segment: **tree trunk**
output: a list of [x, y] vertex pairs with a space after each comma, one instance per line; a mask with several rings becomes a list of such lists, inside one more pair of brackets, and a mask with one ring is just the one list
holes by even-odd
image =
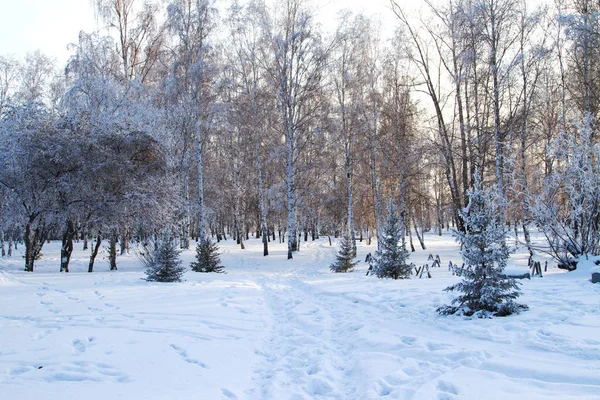
[[81, 238], [83, 241], [83, 251], [88, 250], [88, 241], [87, 232], [84, 224], [81, 227]]
[[414, 246], [411, 227], [410, 224], [411, 219], [410, 212], [407, 217], [403, 215], [401, 219], [403, 222], [404, 227], [403, 230], [404, 231], [402, 237], [404, 238], [406, 235], [407, 232], [409, 237], [409, 242], [411, 250], [411, 252], [415, 252], [416, 250]]
[[110, 269], [111, 271], [116, 270], [117, 270], [117, 266], [116, 262], [117, 252], [116, 246], [118, 239], [118, 234], [116, 229], [112, 229], [111, 235], [109, 239], [109, 257]]
[[244, 240], [241, 220], [240, 217], [240, 172], [239, 167], [235, 166], [234, 174], [235, 178], [235, 198], [234, 221], [234, 226], [236, 238], [236, 244], [240, 245], [241, 249], [245, 249], [244, 244]]
[[94, 265], [95, 259], [98, 253], [101, 244], [102, 238], [101, 239], [101, 234], [99, 231], [96, 242], [92, 250], [89, 263], [88, 270], [89, 273], [93, 272]]
[[355, 257], [357, 250], [355, 232], [353, 210], [353, 203], [351, 185], [352, 187], [352, 175], [351, 171], [349, 145], [346, 145], [346, 160], [345, 162], [347, 186], [347, 218], [348, 228], [350, 235], [352, 246], [352, 253]]
[[202, 152], [202, 141], [203, 133], [201, 127], [201, 122], [199, 118], [196, 122], [196, 128], [197, 132], [196, 143], [197, 167], [198, 179], [197, 177], [198, 189], [198, 212], [199, 216], [198, 227], [198, 241], [203, 242], [206, 236], [205, 229], [204, 201], [203, 182]]
[[463, 208], [460, 195], [457, 187], [456, 170], [453, 153], [453, 148], [450, 134], [449, 134], [442, 109], [442, 104], [439, 97], [436, 84], [430, 68], [430, 61], [419, 39], [417, 34], [412, 28], [402, 9], [395, 0], [392, 0], [392, 10], [400, 20], [406, 27], [415, 47], [416, 53], [413, 59], [420, 67], [422, 76], [427, 87], [427, 93], [431, 99], [434, 106], [441, 143], [443, 158], [444, 156], [446, 178], [450, 188], [453, 206], [453, 213], [458, 225], [458, 230], [465, 232], [464, 224], [460, 216], [459, 211]]
[[[258, 179], [258, 187], [259, 201], [260, 217], [262, 238], [263, 248], [263, 256], [268, 256], [269, 253], [268, 246], [269, 239], [268, 234], [267, 216], [266, 209], [264, 202], [263, 184], [262, 169], [262, 162], [260, 148], [260, 142], [258, 139], [256, 142], [256, 159]], [[253, 113], [253, 122], [255, 125], [256, 130], [256, 120], [255, 113]]]
[[[381, 227], [381, 202], [379, 186], [377, 175], [377, 160], [376, 156], [377, 138], [378, 131], [377, 127], [378, 121], [377, 115], [378, 115], [376, 103], [374, 101], [372, 112], [372, 125], [370, 128], [370, 139], [369, 148], [370, 154], [371, 184], [371, 188], [374, 206], [375, 234], [377, 238], [377, 243], [378, 251], [381, 251], [381, 240], [379, 240], [379, 235]], [[371, 88], [373, 92], [376, 92], [376, 86], [374, 82], [371, 82]]]
[[190, 249], [190, 238], [191, 234], [190, 229], [191, 213], [189, 201], [189, 196], [188, 179], [187, 174], [184, 170], [183, 174], [184, 176], [183, 189], [185, 201], [185, 214], [182, 221], [181, 226], [181, 234], [180, 247], [183, 249]]
[[298, 250], [297, 239], [297, 230], [295, 213], [296, 203], [296, 196], [294, 180], [294, 157], [293, 146], [289, 144], [288, 149], [287, 181], [287, 208], [288, 206], [287, 215], [288, 245], [288, 250], [287, 259], [292, 259], [293, 257], [292, 253]]
[[416, 220], [413, 216], [413, 223], [415, 231], [421, 247], [424, 251], [426, 248], [424, 241], [424, 232], [422, 228], [421, 233], [419, 233], [419, 228], [416, 222]]
[[[523, 98], [524, 112], [520, 139], [521, 167], [520, 176], [522, 188], [523, 206], [523, 230], [525, 242], [531, 258], [533, 257], [533, 250], [528, 225], [531, 219], [531, 209], [530, 205], [526, 172], [526, 142], [528, 134], [528, 122], [530, 107], [530, 103], [528, 87], [528, 79], [524, 56], [521, 57], [521, 69], [523, 88]], [[526, 39], [524, 31], [525, 27], [525, 21], [521, 22], [521, 53], [525, 55], [525, 43]], [[515, 232], [517, 225], [515, 220]], [[535, 88], [535, 79], [534, 86]]]
[[34, 272], [34, 263], [41, 253], [41, 249], [46, 239], [46, 234], [44, 228], [33, 228], [32, 226], [37, 216], [30, 216], [29, 221], [26, 226], [26, 230], [24, 239], [25, 243], [25, 272]]
[[492, 5], [490, 12], [491, 45], [490, 58], [490, 69], [492, 74], [493, 90], [494, 135], [495, 151], [496, 158], [495, 162], [497, 186], [497, 193], [499, 204], [498, 210], [500, 223], [505, 225], [504, 177], [504, 163], [503, 134], [501, 133], [500, 106], [500, 90], [498, 56], [498, 44], [496, 18], [496, 11]]
[[122, 232], [121, 236], [120, 247], [120, 255], [129, 254], [129, 230], [125, 228]]
[[76, 234], [73, 222], [69, 219], [66, 223], [66, 228], [63, 234], [62, 238], [61, 255], [61, 259], [60, 272], [69, 272], [69, 264], [71, 256], [73, 249], [73, 239]]
[[26, 225], [24, 240], [25, 242], [25, 272], [33, 272], [34, 264], [34, 255], [33, 257], [35, 243], [35, 239], [32, 231], [31, 222]]

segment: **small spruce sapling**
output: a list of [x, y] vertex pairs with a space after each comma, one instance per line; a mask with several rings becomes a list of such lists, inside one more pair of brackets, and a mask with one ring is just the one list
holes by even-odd
[[162, 235], [158, 237], [154, 247], [146, 246], [140, 256], [143, 265], [147, 268], [145, 272], [147, 276], [146, 281], [169, 282], [179, 282], [186, 269], [181, 265], [180, 252], [177, 245], [169, 233], [166, 230]]
[[410, 277], [412, 268], [407, 262], [409, 255], [406, 245], [400, 218], [392, 201], [388, 203], [388, 214], [380, 236], [381, 244], [381, 250], [377, 251], [372, 259], [373, 272], [380, 278], [405, 279]]
[[196, 261], [192, 262], [190, 266], [193, 271], [198, 272], [203, 272], [207, 273], [212, 272], [220, 273], [224, 272], [224, 266], [221, 265], [219, 249], [217, 244], [212, 242], [208, 237], [199, 241], [196, 247]]
[[495, 316], [506, 316], [527, 308], [527, 306], [513, 302], [519, 295], [518, 284], [514, 278], [506, 277], [503, 273], [509, 254], [506, 239], [507, 232], [503, 222], [498, 219], [498, 206], [497, 195], [495, 191], [483, 189], [480, 177], [476, 176], [474, 188], [468, 191], [469, 205], [461, 213], [465, 224], [466, 232], [454, 231], [454, 236], [461, 245], [461, 252], [464, 263], [467, 267], [462, 271], [462, 281], [445, 289], [447, 291], [454, 291], [462, 293], [452, 301], [452, 306], [443, 306], [438, 308], [438, 312], [443, 315], [456, 314], [469, 316], [476, 315], [480, 317]]
[[351, 272], [359, 261], [353, 261], [355, 256], [355, 252], [350, 235], [346, 232], [342, 237], [340, 243], [340, 247], [334, 263], [330, 265], [330, 270], [334, 272], [339, 273]]

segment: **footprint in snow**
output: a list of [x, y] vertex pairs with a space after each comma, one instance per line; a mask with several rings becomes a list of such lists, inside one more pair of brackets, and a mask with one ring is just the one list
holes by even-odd
[[452, 400], [458, 398], [458, 393], [453, 385], [449, 382], [439, 381], [437, 385], [438, 392], [437, 393], [437, 400]]
[[47, 307], [49, 311], [56, 314], [61, 312], [61, 310], [55, 308], [53, 303], [49, 301], [44, 301], [40, 300], [40, 304], [41, 304]]
[[305, 390], [311, 395], [316, 396], [321, 396], [326, 395], [331, 392], [333, 388], [328, 383], [323, 380], [314, 378], [310, 380], [306, 386]]
[[87, 339], [83, 340], [79, 339], [75, 339], [72, 341], [72, 345], [74, 349], [74, 353], [76, 354], [80, 354], [86, 351], [87, 348], [89, 344], [90, 344], [94, 341], [94, 337], [88, 337]]
[[439, 342], [427, 342], [426, 345], [428, 351], [432, 352], [440, 350], [449, 349], [447, 348], [453, 347], [450, 345], [445, 343]]
[[67, 298], [72, 301], [74, 301], [78, 303], [83, 303], [81, 302], [83, 301], [78, 298], [70, 296], [67, 297]]
[[309, 367], [306, 372], [308, 376], [314, 375], [320, 372], [320, 370], [319, 366], [315, 364]]
[[403, 336], [405, 337], [401, 337], [401, 341], [405, 344], [411, 346], [409, 345], [413, 345], [417, 340], [417, 337], [411, 336]]
[[56, 329], [47, 329], [41, 332], [38, 332], [33, 335], [33, 339], [36, 340], [42, 339], [52, 334], [58, 330]]
[[208, 368], [206, 364], [198, 360], [189, 357], [187, 351], [181, 347], [177, 346], [178, 345], [171, 344], [170, 347], [178, 353], [183, 360], [191, 364], [194, 364], [199, 366], [203, 368]]
[[31, 371], [38, 369], [31, 366], [18, 366], [20, 367], [16, 367], [12, 368], [8, 371], [9, 375], [14, 376], [19, 376]]
[[223, 395], [227, 398], [232, 400], [236, 400], [239, 398], [234, 393], [229, 390], [225, 388], [222, 388], [221, 390]]
[[72, 363], [52, 365], [44, 369], [47, 373], [47, 380], [58, 382], [99, 382], [110, 381], [120, 383], [129, 382], [129, 376], [111, 366], [106, 364], [81, 361]]
[[79, 339], [74, 339], [72, 343], [72, 344], [74, 351], [75, 354], [80, 354], [86, 351], [86, 346], [84, 342]]
[[393, 389], [393, 387], [383, 380], [380, 380], [380, 381], [376, 383], [376, 389], [379, 396], [387, 396], [392, 393]]
[[437, 390], [442, 393], [440, 394], [445, 394], [458, 395], [458, 391], [452, 383], [446, 381], [440, 380], [437, 384]]

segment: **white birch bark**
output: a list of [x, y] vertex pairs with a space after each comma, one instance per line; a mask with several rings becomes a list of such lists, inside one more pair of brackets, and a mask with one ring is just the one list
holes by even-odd
[[276, 67], [274, 75], [277, 84], [282, 116], [282, 125], [287, 153], [286, 167], [287, 201], [288, 259], [294, 258], [292, 253], [298, 249], [296, 214], [297, 195], [295, 178], [298, 140], [304, 135], [309, 135], [311, 130], [309, 126], [312, 117], [318, 108], [319, 102], [314, 95], [320, 89], [321, 75], [326, 59], [326, 53], [322, 50], [320, 38], [313, 34], [313, 26], [312, 15], [303, 8], [301, 1], [297, 0], [287, 0], [284, 5], [279, 35], [274, 36], [274, 48], [276, 55]]
[[497, 186], [497, 194], [499, 202], [498, 210], [500, 223], [505, 224], [504, 177], [504, 162], [503, 137], [500, 128], [500, 84], [499, 80], [498, 37], [497, 29], [496, 0], [491, 0], [489, 4], [490, 10], [490, 61], [490, 69], [492, 74], [493, 90], [493, 97], [492, 101], [493, 105], [494, 125], [495, 161], [495, 167]]
[[199, 119], [196, 123], [196, 145], [197, 167], [198, 199], [198, 212], [199, 216], [198, 229], [198, 241], [200, 242], [206, 239], [205, 225], [205, 206], [204, 201], [203, 178], [202, 153], [202, 149], [203, 133], [201, 127], [201, 122]]
[[263, 248], [263, 256], [267, 256], [269, 254], [268, 247], [268, 228], [267, 223], [266, 208], [264, 202], [263, 184], [262, 171], [262, 166], [260, 149], [260, 145], [257, 140], [256, 159], [257, 167], [258, 183], [259, 205], [261, 217], [261, 225]]

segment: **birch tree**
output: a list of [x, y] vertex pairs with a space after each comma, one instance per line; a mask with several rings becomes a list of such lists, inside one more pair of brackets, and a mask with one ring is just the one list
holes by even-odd
[[19, 75], [19, 71], [21, 68], [19, 61], [12, 57], [0, 55], [0, 116], [1, 118], [4, 108], [11, 102], [18, 84]]
[[364, 73], [361, 63], [365, 61], [361, 58], [365, 37], [368, 31], [368, 22], [363, 16], [354, 16], [349, 13], [342, 13], [336, 35], [336, 45], [331, 55], [331, 73], [334, 91], [336, 124], [341, 137], [344, 153], [344, 169], [346, 181], [347, 225], [353, 252], [356, 253], [356, 241], [352, 190], [353, 184], [353, 171], [355, 162], [358, 133], [364, 129], [364, 122], [361, 111], [363, 98]]
[[277, 20], [271, 37], [272, 53], [275, 59], [271, 77], [275, 81], [281, 109], [281, 118], [287, 153], [286, 158], [287, 209], [288, 259], [293, 258], [293, 252], [298, 250], [298, 234], [296, 216], [297, 195], [296, 186], [296, 165], [301, 152], [311, 132], [311, 121], [319, 107], [319, 101], [315, 94], [319, 91], [327, 55], [327, 51], [323, 48], [322, 41], [312, 14], [304, 6], [300, 0], [285, 0], [280, 11], [281, 18]]
[[371, 190], [375, 225], [375, 232], [378, 239], [378, 251], [381, 251], [381, 245], [379, 237], [382, 222], [381, 199], [377, 168], [378, 163], [377, 154], [379, 139], [379, 127], [382, 110], [381, 75], [382, 77], [381, 58], [382, 50], [380, 34], [376, 27], [372, 26], [366, 34], [363, 63], [365, 67], [365, 77], [366, 81], [365, 100], [363, 104], [363, 110], [368, 127], [368, 133]]
[[428, 50], [427, 45], [416, 30], [409, 21], [401, 7], [395, 0], [391, 0], [392, 8], [398, 18], [407, 31], [408, 41], [412, 44], [413, 52], [411, 56], [413, 63], [417, 68], [420, 76], [424, 82], [425, 87], [425, 91], [431, 100], [434, 108], [436, 120], [436, 128], [440, 141], [440, 148], [444, 159], [446, 179], [450, 190], [453, 207], [453, 212], [456, 223], [459, 230], [464, 231], [464, 225], [461, 216], [459, 212], [462, 208], [463, 200], [459, 190], [457, 176], [457, 171], [453, 147], [453, 139], [448, 125], [446, 121], [446, 116], [443, 109], [443, 98], [440, 92], [440, 88], [439, 83], [436, 79], [436, 72], [434, 68], [434, 63], [431, 59]]
[[266, 9], [258, 2], [251, 2], [244, 8], [238, 4], [234, 4], [231, 8], [231, 15], [229, 19], [230, 27], [231, 43], [234, 53], [231, 65], [239, 77], [239, 83], [241, 92], [238, 100], [243, 102], [242, 108], [246, 111], [242, 116], [249, 117], [249, 125], [250, 133], [253, 143], [257, 180], [258, 202], [260, 217], [260, 223], [261, 239], [263, 243], [263, 256], [269, 255], [268, 244], [267, 208], [265, 198], [263, 156], [264, 139], [266, 127], [260, 123], [261, 114], [264, 118], [264, 107], [269, 105], [269, 100], [265, 92], [264, 60], [260, 59], [265, 50], [264, 35], [265, 27], [258, 22], [263, 16], [266, 20]]
[[170, 89], [177, 93], [177, 97], [186, 114], [190, 119], [190, 127], [193, 131], [196, 151], [197, 185], [198, 190], [197, 211], [199, 216], [198, 231], [198, 240], [204, 240], [206, 233], [203, 164], [203, 144], [207, 137], [211, 124], [215, 96], [211, 86], [215, 75], [214, 65], [211, 65], [211, 54], [208, 39], [214, 23], [213, 19], [215, 11], [210, 0], [178, 0], [171, 3], [168, 8], [168, 23], [171, 31], [175, 36], [176, 43], [174, 47], [170, 81]]
[[142, 82], [146, 81], [158, 60], [160, 49], [163, 43], [163, 29], [156, 20], [158, 9], [157, 3], [149, 1], [142, 2], [134, 0], [90, 0], [95, 9], [97, 18], [106, 23], [110, 29], [116, 31], [116, 43], [115, 50], [120, 60], [121, 68], [120, 78], [127, 88], [132, 79], [137, 78]]

